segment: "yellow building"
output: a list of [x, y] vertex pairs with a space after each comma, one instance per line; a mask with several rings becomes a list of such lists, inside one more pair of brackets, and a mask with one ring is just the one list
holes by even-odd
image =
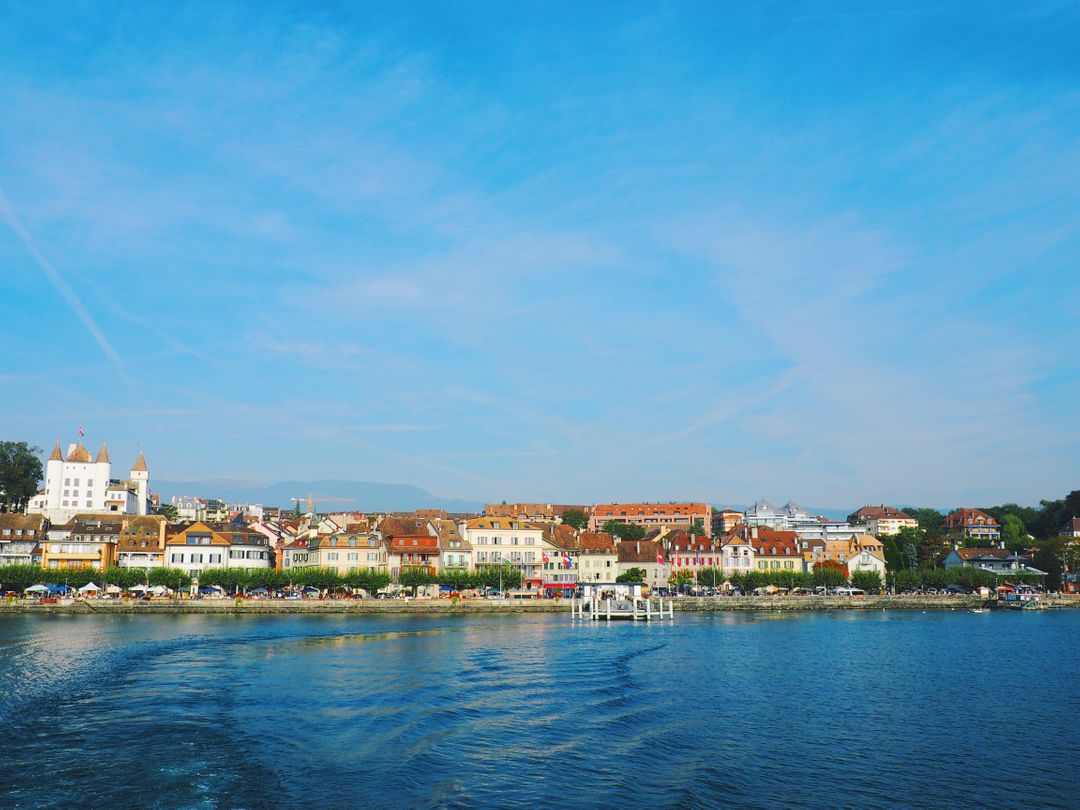
[[98, 570], [114, 566], [116, 558], [116, 549], [123, 524], [119, 521], [111, 521], [101, 518], [80, 515], [69, 524], [49, 530], [50, 538], [42, 545], [42, 566], [47, 569], [58, 570], [89, 567]]

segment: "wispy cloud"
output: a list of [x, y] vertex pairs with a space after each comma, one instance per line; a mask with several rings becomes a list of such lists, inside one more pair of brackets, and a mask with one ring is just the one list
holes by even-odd
[[67, 304], [96, 342], [121, 378], [125, 376], [123, 362], [104, 334], [89, 310], [75, 291], [51, 262], [43, 254], [16, 214], [7, 196], [0, 189], [0, 212], [35, 264], [46, 277], [55, 290]]

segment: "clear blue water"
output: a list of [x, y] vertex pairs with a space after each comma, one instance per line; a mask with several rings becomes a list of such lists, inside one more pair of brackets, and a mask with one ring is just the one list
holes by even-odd
[[153, 807], [657, 807], [1080, 806], [1080, 651], [1080, 611], [1038, 613], [970, 614], [965, 612], [677, 615], [675, 625], [573, 625], [567, 615], [455, 617], [8, 616], [0, 618], [0, 728], [0, 807], [148, 806]]

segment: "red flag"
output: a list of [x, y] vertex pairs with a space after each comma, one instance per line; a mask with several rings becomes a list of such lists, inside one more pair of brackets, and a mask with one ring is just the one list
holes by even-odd
[[546, 553], [542, 553], [542, 562], [545, 563], [549, 563], [550, 561], [549, 557]]
[[85, 436], [85, 432], [82, 426], [78, 426], [78, 434], [81, 438]]
[[664, 563], [664, 559], [660, 550], [658, 550], [657, 555], [657, 563], [661, 565], [665, 564]]

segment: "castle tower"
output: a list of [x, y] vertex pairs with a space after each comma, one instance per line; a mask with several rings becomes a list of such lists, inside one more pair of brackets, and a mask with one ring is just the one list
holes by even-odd
[[56, 509], [60, 507], [64, 461], [59, 440], [58, 439], [46, 464], [44, 489], [45, 493], [45, 509]]
[[135, 483], [137, 487], [137, 515], [147, 515], [148, 491], [148, 484], [149, 474], [142, 450], [140, 450], [138, 457], [131, 471], [131, 481]]

